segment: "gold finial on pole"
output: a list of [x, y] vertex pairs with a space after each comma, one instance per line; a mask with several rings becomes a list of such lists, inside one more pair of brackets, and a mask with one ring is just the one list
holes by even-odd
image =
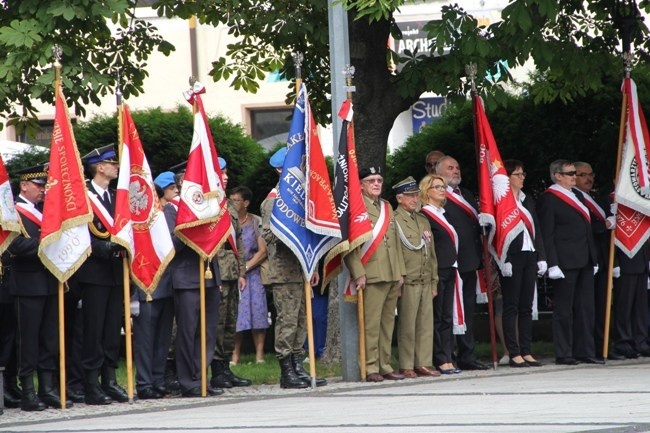
[[123, 95], [121, 89], [121, 74], [119, 70], [117, 71], [116, 86], [116, 103], [118, 107], [122, 105], [122, 97]]
[[301, 74], [301, 67], [303, 60], [304, 62], [304, 57], [302, 53], [298, 51], [292, 54], [292, 58], [294, 62], [295, 67], [296, 83], [296, 95], [298, 95], [300, 88], [302, 79]]
[[[55, 78], [56, 82], [60, 82], [60, 74], [62, 66], [60, 61], [62, 56], [62, 48], [57, 43], [51, 47], [52, 54], [54, 58]], [[55, 91], [58, 92], [58, 85]]]
[[471, 88], [472, 93], [476, 93], [476, 88], [475, 81], [477, 74], [477, 67], [476, 63], [472, 62], [469, 62], [465, 67], [465, 71], [468, 78], [470, 80]]
[[193, 75], [189, 77], [189, 83], [190, 87], [193, 87], [196, 82], [197, 82], [197, 78]]
[[356, 87], [352, 83], [353, 78], [355, 73], [355, 67], [352, 65], [346, 65], [342, 72], [346, 79], [346, 86], [344, 87], [347, 93], [347, 99], [352, 101], [352, 93], [356, 92]]

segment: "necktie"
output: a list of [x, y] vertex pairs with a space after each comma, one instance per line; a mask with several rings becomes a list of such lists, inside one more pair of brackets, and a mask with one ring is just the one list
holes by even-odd
[[458, 187], [454, 188], [453, 189], [453, 193], [459, 195], [460, 197], [461, 193]]
[[105, 204], [109, 209], [111, 204], [109, 196], [108, 191], [104, 191], [103, 198], [103, 200]]

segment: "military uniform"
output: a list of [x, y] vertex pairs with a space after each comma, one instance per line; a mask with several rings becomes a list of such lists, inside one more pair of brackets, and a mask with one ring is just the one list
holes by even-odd
[[237, 253], [236, 255], [229, 241], [224, 243], [217, 253], [222, 282], [221, 291], [221, 302], [219, 308], [219, 321], [217, 329], [217, 338], [215, 346], [214, 358], [211, 364], [212, 368], [212, 386], [229, 388], [233, 386], [247, 386], [251, 384], [249, 380], [240, 378], [232, 374], [229, 367], [229, 363], [234, 348], [239, 301], [239, 290], [238, 283], [240, 277], [245, 275], [245, 266], [244, 253], [237, 210], [233, 206], [232, 202], [228, 199], [228, 208], [234, 232], [234, 237], [236, 244]]
[[[38, 168], [26, 169], [27, 174], [21, 174], [21, 193], [15, 203], [25, 232], [14, 239], [9, 246], [7, 251], [12, 257], [12, 266], [10, 281], [10, 292], [16, 299], [16, 309], [18, 320], [18, 335], [19, 375], [22, 387], [21, 409], [28, 411], [43, 410], [45, 405], [60, 408], [61, 403], [53, 383], [53, 374], [57, 367], [58, 339], [57, 281], [53, 274], [45, 267], [38, 256], [42, 218], [42, 202], [35, 203], [32, 198], [23, 195], [22, 185], [32, 183], [43, 189], [47, 175], [42, 165], [39, 172]], [[39, 384], [39, 398], [35, 397], [33, 379], [34, 372], [38, 372]]]
[[[368, 375], [375, 374], [388, 375], [394, 372], [390, 364], [391, 356], [391, 345], [395, 319], [395, 311], [399, 289], [399, 282], [405, 273], [405, 267], [394, 219], [392, 209], [387, 205], [389, 224], [388, 230], [374, 253], [364, 266], [361, 260], [360, 248], [356, 249], [345, 257], [345, 262], [351, 274], [353, 279], [366, 275], [366, 285], [364, 289], [364, 318], [366, 341], [366, 370]], [[374, 201], [364, 195], [363, 199], [372, 224], [376, 224], [380, 216], [380, 206], [387, 202], [382, 199]]]
[[432, 292], [436, 291], [438, 282], [437, 269], [437, 260], [434, 248], [432, 235], [428, 221], [424, 216], [416, 212], [410, 213], [398, 205], [394, 213], [396, 222], [402, 243], [402, 251], [406, 272], [400, 298], [398, 302], [398, 313], [399, 321], [398, 332], [399, 364], [401, 370], [412, 370], [416, 367], [428, 367], [432, 365], [433, 338], [433, 313]]

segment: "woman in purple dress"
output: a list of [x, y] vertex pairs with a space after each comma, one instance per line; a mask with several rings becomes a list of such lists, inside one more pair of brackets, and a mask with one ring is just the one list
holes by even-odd
[[239, 363], [243, 331], [251, 330], [256, 353], [257, 363], [264, 362], [264, 346], [266, 331], [268, 327], [268, 313], [265, 289], [262, 283], [260, 264], [267, 258], [267, 247], [261, 236], [261, 217], [248, 213], [247, 209], [252, 199], [252, 193], [250, 189], [244, 186], [233, 188], [229, 196], [237, 209], [242, 235], [243, 252], [246, 263], [246, 286], [240, 293], [239, 309], [236, 327], [235, 346], [232, 358], [233, 363]]

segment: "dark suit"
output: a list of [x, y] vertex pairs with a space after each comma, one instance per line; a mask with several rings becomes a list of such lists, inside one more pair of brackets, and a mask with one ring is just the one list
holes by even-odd
[[[604, 338], [604, 330], [606, 309], [607, 281], [608, 273], [611, 231], [606, 226], [606, 222], [596, 216], [590, 211], [592, 222], [592, 229], [596, 250], [599, 269], [594, 278], [595, 312], [595, 326], [594, 335], [596, 356], [601, 358]], [[610, 208], [610, 201], [608, 197], [603, 197], [596, 200], [597, 204], [602, 208], [607, 216], [611, 215]]]
[[452, 362], [453, 342], [453, 322], [454, 290], [457, 271], [455, 265], [457, 258], [456, 247], [446, 229], [424, 212], [424, 215], [428, 218], [433, 235], [435, 251], [438, 262], [438, 280], [437, 296], [433, 299], [434, 313], [434, 366], [438, 366]]
[[648, 352], [649, 348], [647, 343], [648, 333], [647, 325], [648, 315], [647, 303], [648, 299], [647, 289], [650, 254], [648, 243], [643, 246], [631, 259], [617, 247], [616, 252], [616, 266], [620, 266], [620, 277], [614, 279], [613, 326], [613, 351], [619, 354], [623, 354], [631, 352]]
[[[553, 330], [556, 358], [578, 358], [593, 357], [595, 352], [594, 341], [594, 267], [597, 263], [597, 255], [593, 237], [591, 224], [583, 217], [579, 211], [550, 192], [546, 191], [540, 197], [537, 204], [537, 212], [540, 222], [549, 269], [558, 265], [565, 277], [553, 281], [553, 289], [555, 305], [553, 316]], [[582, 195], [575, 187], [572, 192], [582, 201]]]
[[[42, 263], [38, 255], [38, 248], [40, 240], [40, 226], [20, 213], [21, 221], [28, 236], [20, 235], [14, 239], [7, 250], [13, 257], [13, 261], [11, 275], [10, 292], [16, 299], [16, 308], [18, 319], [19, 353], [19, 376], [31, 376], [36, 370], [53, 372], [56, 368], [56, 358], [58, 351], [58, 339], [57, 280]], [[20, 196], [16, 202], [29, 203]]]
[[501, 287], [503, 298], [503, 329], [505, 343], [511, 358], [520, 355], [525, 356], [531, 354], [532, 334], [532, 310], [538, 266], [537, 262], [546, 260], [542, 233], [535, 209], [534, 201], [531, 197], [525, 196], [521, 203], [529, 213], [533, 219], [535, 235], [534, 240], [531, 233], [529, 240], [533, 242], [529, 249], [523, 250], [524, 244], [524, 231], [515, 237], [509, 246], [506, 256], [506, 263], [512, 264], [512, 276], [506, 277], [500, 274]]
[[134, 356], [136, 368], [136, 389], [140, 392], [147, 388], [164, 386], [166, 361], [171, 341], [174, 312], [173, 292], [171, 284], [170, 270], [166, 269], [152, 296], [152, 300], [147, 301], [147, 294], [138, 288], [133, 296], [139, 303], [139, 314], [133, 317]]
[[0, 366], [5, 368], [4, 375], [5, 380], [4, 385], [7, 386], [9, 378], [13, 384], [15, 382], [18, 371], [17, 367], [16, 344], [16, 330], [18, 325], [17, 320], [14, 303], [14, 298], [10, 293], [10, 283], [11, 261], [7, 252], [2, 257], [0, 280]]
[[[83, 338], [82, 365], [85, 371], [97, 370], [105, 366], [114, 369], [118, 367], [121, 337], [121, 328], [123, 312], [123, 276], [121, 250], [110, 241], [110, 234], [101, 222], [97, 215], [94, 215], [91, 233], [91, 254], [74, 275], [75, 282], [79, 284], [81, 291], [83, 322]], [[110, 214], [114, 215], [113, 206], [103, 203], [100, 195], [88, 180], [87, 185], [88, 191], [96, 195]], [[115, 204], [115, 190], [109, 190], [111, 204]]]
[[[477, 270], [481, 267], [481, 257], [482, 253], [481, 242], [481, 230], [477, 219], [451, 200], [448, 199], [444, 207], [446, 220], [456, 229], [459, 239], [458, 262], [458, 270], [463, 283], [463, 301], [464, 305], [466, 330], [465, 334], [456, 336], [458, 348], [458, 362], [462, 364], [476, 362], [476, 356], [474, 352], [475, 341], [474, 336], [474, 318], [476, 299]], [[476, 199], [470, 191], [461, 187], [460, 192], [465, 199], [477, 211]]]
[[[200, 332], [200, 295], [199, 291], [200, 279], [199, 271], [200, 256], [173, 234], [178, 210], [170, 203], [163, 209], [172, 238], [175, 250], [175, 256], [169, 266], [174, 297], [175, 312], [177, 324], [176, 347], [176, 360], [177, 376], [183, 393], [201, 385], [201, 355]], [[214, 277], [205, 280], [206, 346], [206, 365], [210, 364], [214, 351], [219, 315], [220, 292], [218, 287], [221, 283], [219, 269], [214, 260], [208, 263]]]

